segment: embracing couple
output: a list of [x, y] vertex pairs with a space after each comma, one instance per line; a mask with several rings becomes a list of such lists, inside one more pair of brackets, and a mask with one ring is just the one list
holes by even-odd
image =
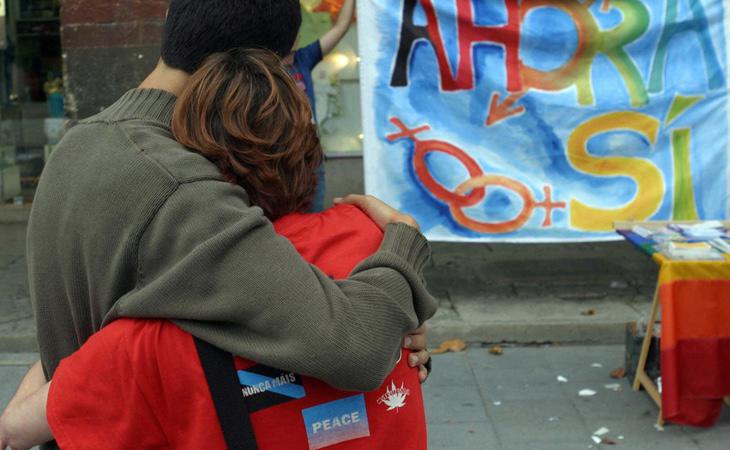
[[54, 439], [61, 448], [88, 449], [169, 448], [210, 449], [237, 448], [288, 449], [328, 447], [354, 449], [427, 447], [421, 384], [428, 376], [423, 323], [434, 314], [437, 304], [425, 288], [422, 271], [431, 254], [415, 220], [368, 196], [350, 196], [322, 214], [305, 214], [312, 201], [323, 156], [307, 99], [280, 59], [289, 56], [302, 20], [298, 0], [171, 0], [165, 26], [161, 62], [139, 88], [128, 92], [111, 107], [73, 127], [53, 154], [43, 174], [32, 211], [28, 235], [29, 276], [42, 362], [32, 367], [0, 420], [0, 447], [24, 448]]

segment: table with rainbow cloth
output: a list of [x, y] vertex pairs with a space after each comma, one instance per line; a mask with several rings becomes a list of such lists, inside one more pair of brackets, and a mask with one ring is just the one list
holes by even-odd
[[[645, 232], [666, 229], [669, 225], [688, 224], [692, 222], [621, 222], [615, 224], [616, 231], [652, 258], [660, 267], [659, 278], [633, 386], [636, 391], [643, 387], [660, 408], [658, 424], [662, 426], [665, 421], [686, 425], [707, 427], [713, 425], [720, 416], [723, 405], [730, 397], [730, 255], [722, 253], [719, 260], [671, 260], [660, 251], [660, 244]], [[653, 332], [661, 307], [661, 388], [644, 371]], [[730, 222], [723, 222], [725, 229], [730, 231]]]

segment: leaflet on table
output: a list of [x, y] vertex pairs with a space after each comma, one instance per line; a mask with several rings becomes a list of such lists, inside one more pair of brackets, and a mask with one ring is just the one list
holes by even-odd
[[669, 226], [670, 228], [679, 232], [686, 237], [690, 239], [705, 240], [728, 237], [727, 232], [722, 222], [718, 221], [708, 221], [695, 224], [674, 224]]
[[698, 229], [696, 230], [705, 229], [723, 229], [724, 227], [723, 222], [716, 220], [709, 221], [704, 221], [691, 224], [679, 224], [673, 225], [685, 230]]
[[671, 241], [681, 241], [685, 240], [684, 236], [680, 233], [667, 227], [663, 227], [658, 229], [650, 229], [637, 225], [632, 228], [632, 232], [646, 239], [659, 243]]

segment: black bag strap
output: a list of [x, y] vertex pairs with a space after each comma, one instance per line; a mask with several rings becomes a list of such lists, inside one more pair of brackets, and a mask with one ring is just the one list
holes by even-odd
[[199, 357], [202, 365], [228, 449], [233, 450], [257, 450], [257, 445], [247, 406], [244, 400], [234, 363], [233, 355], [197, 338], [194, 338]]

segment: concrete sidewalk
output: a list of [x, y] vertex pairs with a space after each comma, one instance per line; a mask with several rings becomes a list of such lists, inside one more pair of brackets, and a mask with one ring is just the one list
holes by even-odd
[[[575, 450], [613, 448], [604, 444], [596, 445], [592, 439], [593, 433], [604, 427], [610, 430], [603, 436], [616, 444], [614, 448], [632, 450], [726, 450], [730, 441], [730, 414], [728, 409], [715, 428], [699, 429], [669, 425], [662, 431], [655, 429], [657, 409], [644, 392], [632, 392], [627, 380], [613, 380], [609, 375], [611, 370], [622, 365], [624, 349], [620, 346], [511, 347], [506, 348], [503, 356], [490, 356], [485, 348], [476, 346], [463, 353], [435, 356], [433, 374], [424, 388], [429, 434], [429, 449], [436, 450]], [[24, 364], [33, 360], [35, 355], [0, 354], [0, 408], [4, 407], [25, 370]], [[592, 397], [579, 397], [578, 391], [590, 388], [598, 393]], [[604, 387], [618, 382], [618, 392]], [[562, 383], [557, 380], [558, 375], [565, 377], [568, 382]]]
[[35, 327], [31, 305], [29, 300], [25, 251], [25, 235], [26, 225], [22, 223], [0, 223], [0, 352], [31, 352], [36, 350], [35, 337]]
[[[656, 269], [650, 259], [623, 242], [594, 244], [511, 245], [459, 244], [433, 244], [434, 261], [426, 272], [429, 288], [441, 302], [440, 312], [431, 322], [430, 337], [433, 345], [446, 339], [459, 338], [472, 342], [561, 343], [622, 343], [625, 324], [630, 321], [640, 320], [648, 311], [656, 277]], [[24, 223], [3, 223], [0, 219], [0, 352], [36, 352], [35, 331], [27, 285]]]

